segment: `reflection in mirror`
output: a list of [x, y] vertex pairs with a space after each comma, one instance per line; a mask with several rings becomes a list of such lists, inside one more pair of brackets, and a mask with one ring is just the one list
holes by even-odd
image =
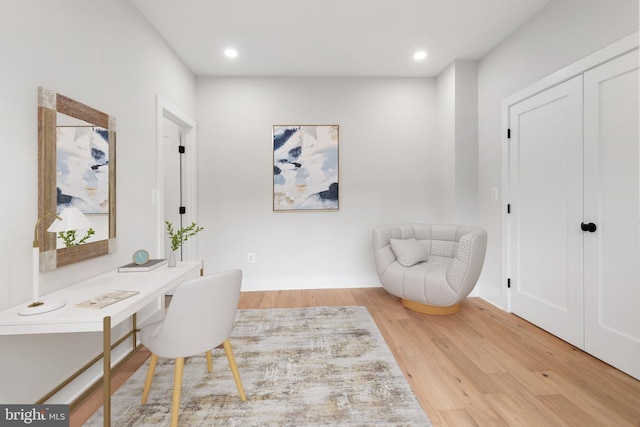
[[79, 230], [73, 235], [58, 236], [45, 232], [49, 221], [43, 221], [40, 232], [41, 240], [40, 271], [48, 271], [58, 267], [113, 252], [115, 243], [115, 119], [97, 110], [44, 88], [39, 89], [39, 217], [53, 218], [52, 214], [58, 214], [67, 207], [77, 207], [88, 216], [92, 223], [91, 230]]
[[58, 235], [57, 248], [62, 248], [76, 244], [80, 244], [108, 239], [109, 199], [109, 130], [58, 112], [56, 131], [57, 136], [56, 155], [56, 180], [57, 192], [56, 199], [58, 216], [66, 207], [78, 207], [91, 221], [91, 228], [87, 230], [78, 230], [73, 236], [73, 242]]

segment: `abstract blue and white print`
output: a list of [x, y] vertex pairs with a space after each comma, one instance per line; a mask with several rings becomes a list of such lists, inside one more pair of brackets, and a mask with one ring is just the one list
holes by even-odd
[[337, 210], [339, 206], [338, 199], [338, 159], [339, 125], [275, 125], [273, 129], [274, 174], [273, 207], [274, 211], [291, 210]]
[[108, 213], [109, 203], [109, 139], [108, 130], [101, 127], [89, 126], [58, 126], [57, 131], [57, 174], [57, 212], [60, 213], [65, 207], [78, 207], [82, 212], [94, 214], [101, 213]]

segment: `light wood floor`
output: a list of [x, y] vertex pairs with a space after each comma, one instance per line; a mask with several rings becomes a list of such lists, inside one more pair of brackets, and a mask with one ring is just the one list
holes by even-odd
[[[640, 382], [547, 333], [514, 315], [506, 313], [478, 298], [467, 298], [458, 313], [448, 316], [430, 316], [408, 311], [398, 300], [380, 288], [359, 289], [247, 292], [242, 294], [239, 308], [281, 308], [332, 305], [364, 305], [371, 313], [418, 399], [434, 426], [462, 427], [467, 426], [542, 426], [546, 427], [565, 426], [640, 426]], [[100, 390], [71, 413], [71, 426], [80, 426], [101, 404]], [[147, 359], [148, 353], [142, 350], [114, 376], [114, 386], [121, 384]]]

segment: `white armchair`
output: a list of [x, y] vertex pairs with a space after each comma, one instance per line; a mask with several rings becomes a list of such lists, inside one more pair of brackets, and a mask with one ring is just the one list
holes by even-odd
[[405, 307], [418, 312], [430, 314], [451, 314], [457, 312], [461, 302], [473, 289], [481, 272], [485, 256], [487, 237], [486, 231], [478, 227], [455, 225], [408, 224], [378, 227], [373, 230], [373, 245], [377, 272], [382, 285], [388, 292], [400, 298]]
[[147, 401], [158, 357], [175, 358], [175, 366], [171, 426], [177, 426], [184, 364], [184, 358], [206, 352], [208, 372], [212, 370], [211, 350], [222, 343], [232, 371], [241, 400], [245, 402], [246, 398], [229, 339], [231, 333], [239, 303], [242, 274], [241, 270], [230, 270], [223, 272], [183, 282], [175, 291], [164, 320], [143, 327], [140, 332], [141, 343], [149, 349], [152, 353], [142, 399], [143, 405]]

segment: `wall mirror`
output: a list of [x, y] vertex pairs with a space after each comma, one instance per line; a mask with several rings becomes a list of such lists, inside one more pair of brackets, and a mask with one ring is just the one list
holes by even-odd
[[[86, 105], [40, 86], [38, 108], [38, 155], [39, 163], [38, 186], [38, 218], [42, 219], [38, 227], [40, 246], [40, 268], [43, 272], [113, 252], [115, 248], [116, 226], [116, 196], [115, 192], [116, 158], [116, 139], [115, 118]], [[54, 234], [46, 231], [56, 215], [69, 206], [78, 207], [91, 221], [93, 234], [82, 244], [68, 245]], [[86, 230], [78, 230], [78, 241], [86, 235]]]

